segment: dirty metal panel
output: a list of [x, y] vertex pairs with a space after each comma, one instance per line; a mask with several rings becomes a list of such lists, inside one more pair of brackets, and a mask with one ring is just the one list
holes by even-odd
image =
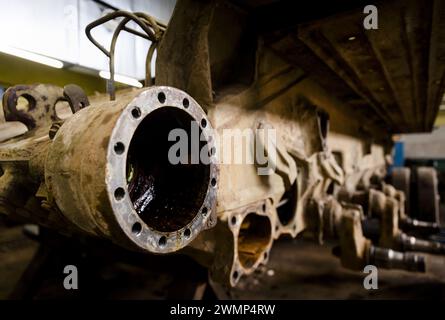
[[369, 120], [388, 128], [389, 132], [407, 132], [428, 131], [432, 128], [444, 90], [445, 58], [445, 4], [441, 1], [394, 1], [378, 2], [379, 30], [365, 30], [363, 26], [364, 15], [361, 8], [337, 13], [326, 18], [300, 24], [296, 20], [293, 27], [279, 31], [271, 29], [266, 34], [266, 42], [274, 51], [293, 64], [300, 67], [325, 88], [347, 104], [351, 110], [358, 110]]
[[269, 38], [265, 41], [274, 52], [292, 65], [302, 69], [307, 76], [315, 80], [318, 84], [327, 89], [337, 98], [341, 101], [348, 101], [344, 111], [348, 114], [352, 114], [354, 118], [364, 123], [364, 127], [373, 128], [383, 132], [387, 131], [385, 125], [363, 97], [351, 89], [345, 81], [324, 63], [322, 59], [318, 57], [295, 35], [285, 36], [278, 40]]

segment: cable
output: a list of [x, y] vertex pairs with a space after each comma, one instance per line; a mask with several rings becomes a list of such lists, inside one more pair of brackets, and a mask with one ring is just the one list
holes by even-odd
[[[118, 37], [121, 31], [125, 31], [132, 34], [145, 39], [151, 41], [150, 47], [147, 53], [146, 62], [145, 86], [152, 85], [151, 72], [151, 62], [154, 52], [166, 29], [166, 25], [152, 17], [144, 13], [138, 12], [133, 13], [125, 11], [119, 10], [108, 14], [87, 25], [85, 32], [88, 39], [109, 58], [110, 80], [110, 99], [115, 101], [115, 84], [114, 86], [115, 68], [114, 64], [115, 58], [115, 49]], [[105, 48], [97, 41], [94, 38], [91, 33], [91, 30], [116, 18], [124, 18], [118, 25], [113, 34], [110, 49], [109, 51]], [[135, 22], [143, 31], [143, 33], [126, 26], [131, 21]], [[97, 0], [96, 2], [101, 2], [103, 1]]]

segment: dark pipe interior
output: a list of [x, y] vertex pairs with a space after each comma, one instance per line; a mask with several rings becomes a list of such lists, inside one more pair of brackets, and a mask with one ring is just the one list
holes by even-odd
[[[209, 182], [210, 166], [202, 163], [196, 164], [171, 164], [168, 158], [168, 153], [171, 146], [177, 142], [168, 140], [169, 131], [176, 128], [183, 128], [188, 134], [188, 149], [190, 154], [191, 128], [191, 123], [193, 119], [188, 113], [177, 108], [165, 107], [152, 112], [142, 121], [135, 133], [130, 145], [127, 161], [127, 170], [128, 190], [136, 212], [149, 227], [162, 232], [171, 232], [179, 230], [193, 220], [202, 205], [205, 198]], [[200, 150], [207, 149], [207, 142], [200, 141]]]

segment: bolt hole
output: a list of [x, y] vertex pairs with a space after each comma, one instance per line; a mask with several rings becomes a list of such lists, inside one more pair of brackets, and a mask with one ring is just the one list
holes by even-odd
[[231, 219], [231, 223], [232, 225], [236, 225], [237, 221], [236, 215], [235, 217], [234, 215]]
[[131, 113], [133, 117], [133, 118], [137, 119], [141, 117], [141, 110], [137, 107], [136, 107], [132, 109]]
[[184, 108], [188, 108], [189, 106], [189, 100], [186, 98], [183, 99], [183, 104]]
[[166, 100], [166, 97], [164, 93], [162, 92], [161, 91], [158, 95], [158, 99], [160, 103], [164, 104]]
[[232, 275], [234, 280], [237, 280], [239, 275], [238, 271], [234, 271]]
[[212, 156], [216, 154], [216, 149], [217, 148], [213, 147], [209, 150], [209, 156]]
[[115, 199], [119, 201], [120, 200], [122, 200], [125, 196], [125, 190], [122, 188], [120, 187], [115, 190], [114, 195]]
[[124, 153], [125, 151], [125, 145], [121, 142], [117, 142], [114, 146], [114, 150], [116, 154], [120, 155]]
[[187, 238], [189, 238], [191, 235], [191, 233], [190, 229], [186, 229], [184, 232], [184, 236]]
[[201, 122], [201, 127], [204, 128], [207, 126], [207, 120], [206, 119], [202, 119]]
[[267, 207], [266, 204], [263, 204], [262, 207], [262, 211], [265, 212], [266, 212]]
[[162, 236], [159, 240], [159, 246], [164, 247], [166, 244], [167, 240], [165, 236]]
[[275, 226], [275, 231], [278, 232], [279, 230], [279, 226]]
[[208, 210], [205, 206], [202, 210], [202, 214], [205, 216], [206, 214], [207, 216]]
[[212, 178], [211, 182], [211, 186], [214, 187], [216, 186], [217, 182], [215, 178]]
[[137, 235], [139, 235], [141, 233], [142, 229], [142, 225], [138, 222], [137, 222], [133, 224], [132, 228], [132, 232]]
[[268, 252], [265, 252], [264, 255], [264, 256], [265, 261], [268, 257]]

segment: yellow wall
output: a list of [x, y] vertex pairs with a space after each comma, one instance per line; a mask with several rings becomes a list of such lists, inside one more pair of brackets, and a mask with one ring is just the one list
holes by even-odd
[[445, 110], [440, 110], [436, 118], [435, 125], [436, 126], [440, 126], [445, 125]]
[[47, 83], [58, 85], [62, 87], [70, 83], [80, 85], [88, 95], [97, 92], [106, 92], [106, 81], [98, 76], [90, 75], [72, 71], [67, 68], [58, 69], [0, 53], [0, 85], [7, 86], [22, 84]]

